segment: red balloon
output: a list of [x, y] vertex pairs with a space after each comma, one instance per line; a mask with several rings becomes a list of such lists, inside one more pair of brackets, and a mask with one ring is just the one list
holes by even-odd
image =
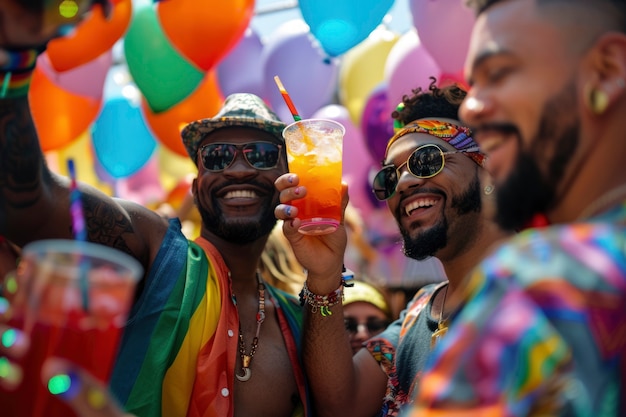
[[86, 131], [98, 114], [102, 104], [101, 99], [83, 96], [71, 93], [58, 86], [50, 80], [42, 70], [36, 67], [32, 79], [28, 97], [32, 115], [38, 134], [42, 150], [46, 152], [64, 147], [78, 139], [80, 135]]
[[211, 117], [217, 113], [223, 101], [223, 98], [218, 86], [216, 72], [210, 71], [195, 91], [186, 98], [166, 111], [155, 113], [151, 110], [146, 101], [142, 98], [142, 111], [149, 127], [162, 144], [172, 151], [182, 156], [188, 156], [180, 135], [182, 128], [188, 123], [195, 120], [203, 118]]
[[51, 63], [55, 70], [60, 72], [75, 68], [95, 59], [110, 49], [122, 36], [128, 27], [132, 13], [132, 0], [112, 0], [113, 7], [109, 18], [105, 17], [102, 8], [99, 4], [93, 6], [92, 13], [82, 22], [76, 28], [70, 35], [52, 40], [48, 43], [47, 52]]
[[255, 0], [167, 0], [156, 3], [157, 12], [163, 30], [174, 47], [193, 64], [206, 71], [211, 69], [233, 48], [243, 35], [254, 13]]

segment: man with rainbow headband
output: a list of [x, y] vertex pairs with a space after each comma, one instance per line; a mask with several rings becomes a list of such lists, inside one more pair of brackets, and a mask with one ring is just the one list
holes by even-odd
[[[167, 220], [139, 204], [112, 198], [91, 187], [79, 184], [88, 240], [126, 252], [141, 263], [146, 273], [141, 279], [109, 387], [123, 410], [144, 417], [166, 416], [229, 417], [264, 415], [291, 417], [311, 415], [299, 351], [302, 314], [298, 300], [265, 284], [257, 271], [262, 251], [276, 220], [273, 212], [279, 200], [274, 181], [288, 170], [281, 131], [286, 125], [257, 97], [248, 93], [229, 96], [217, 116], [189, 123], [182, 133], [183, 143], [199, 171], [191, 190], [202, 218], [200, 237], [191, 242], [182, 234], [179, 219]], [[41, 239], [73, 239], [70, 205], [70, 182], [47, 167], [28, 104], [28, 87], [38, 56], [51, 35], [43, 6], [12, 0], [0, 0], [0, 152], [0, 235], [19, 246]], [[25, 338], [0, 322], [0, 352], [2, 359], [0, 374], [1, 415], [28, 415], [31, 404], [16, 403], [14, 392], [21, 376], [16, 364], [6, 359], [19, 351]], [[54, 394], [70, 403], [82, 399], [100, 398], [79, 370], [68, 364], [63, 373], [68, 384]], [[83, 410], [93, 408], [97, 416], [111, 403], [88, 402]], [[6, 300], [0, 299], [0, 312], [6, 310]], [[42, 378], [38, 374], [23, 374], [23, 378]]]
[[[418, 292], [397, 320], [381, 333], [367, 341], [354, 358], [344, 330], [344, 310], [341, 302], [334, 303], [333, 294], [344, 291], [340, 285], [341, 263], [345, 246], [345, 227], [335, 233], [310, 239], [297, 234], [297, 213], [289, 202], [303, 193], [296, 176], [289, 174], [280, 177], [277, 182], [283, 204], [277, 207], [276, 216], [285, 220], [283, 230], [300, 262], [309, 271], [304, 292], [311, 309], [305, 314], [305, 336], [304, 359], [318, 415], [327, 417], [344, 415], [370, 417], [375, 415], [396, 416], [402, 406], [410, 401], [413, 388], [434, 344], [445, 335], [449, 311], [446, 300], [458, 291], [464, 276], [488, 251], [493, 244], [508, 235], [495, 226], [490, 217], [494, 186], [483, 168], [484, 156], [478, 149], [469, 129], [457, 122], [457, 113], [465, 92], [457, 86], [438, 88], [434, 81], [428, 90], [416, 89], [411, 97], [405, 96], [401, 107], [392, 115], [399, 123], [398, 130], [389, 141], [381, 169], [373, 178], [373, 192], [379, 200], [386, 200], [403, 236], [405, 256], [420, 260], [433, 255], [441, 260], [449, 281], [426, 286]], [[314, 311], [326, 306], [333, 315], [322, 316]]]

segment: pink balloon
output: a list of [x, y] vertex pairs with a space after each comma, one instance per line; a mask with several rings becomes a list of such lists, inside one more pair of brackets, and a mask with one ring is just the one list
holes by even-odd
[[424, 89], [428, 88], [431, 82], [430, 77], [440, 78], [440, 70], [435, 61], [420, 41], [416, 29], [411, 29], [404, 34], [392, 48], [386, 61], [384, 71], [387, 84], [387, 97], [391, 106], [401, 103], [403, 95], [411, 95], [411, 90], [420, 87]]
[[331, 119], [340, 123], [345, 127], [346, 131], [343, 144], [343, 179], [349, 186], [350, 203], [359, 210], [361, 216], [367, 216], [374, 207], [371, 202], [371, 187], [369, 183], [368, 175], [371, 167], [375, 164], [368, 150], [361, 131], [359, 127], [355, 126], [351, 119], [348, 109], [340, 105], [332, 104], [323, 107], [316, 111], [312, 117], [317, 118]]
[[459, 0], [410, 0], [410, 8], [412, 13], [414, 25], [421, 41], [442, 71], [448, 74], [455, 74], [462, 70], [469, 45], [470, 35], [475, 19], [472, 11]]
[[156, 205], [165, 201], [166, 193], [160, 181], [160, 175], [158, 159], [155, 152], [153, 155], [143, 167], [135, 173], [128, 177], [117, 180], [115, 188], [116, 196], [136, 202], [143, 205]]
[[293, 121], [293, 117], [275, 83], [274, 76], [278, 75], [290, 96], [301, 117], [308, 118], [318, 109], [331, 103], [336, 90], [337, 78], [339, 70], [336, 62], [328, 59], [314, 41], [306, 24], [300, 20], [293, 20], [281, 25], [267, 40], [262, 56], [264, 94], [270, 105], [283, 121], [288, 122]]
[[112, 51], [110, 49], [95, 59], [87, 63], [66, 71], [61, 72], [57, 72], [52, 65], [47, 52], [45, 52], [38, 57], [37, 64], [38, 68], [41, 68], [48, 78], [55, 84], [68, 92], [92, 98], [98, 99], [102, 98], [104, 84], [107, 74], [113, 63]]
[[263, 50], [263, 44], [259, 36], [252, 28], [248, 28], [243, 36], [238, 43], [220, 62], [217, 67], [217, 74], [219, 87], [224, 97], [234, 93], [252, 93], [262, 97], [264, 93], [263, 78], [262, 68], [259, 64]]

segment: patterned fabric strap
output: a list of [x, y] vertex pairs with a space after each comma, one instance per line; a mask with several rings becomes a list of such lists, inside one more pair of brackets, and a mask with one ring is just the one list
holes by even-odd
[[8, 55], [8, 60], [4, 65], [0, 65], [0, 98], [12, 98], [23, 97], [27, 95], [38, 55], [45, 49], [41, 47], [39, 48], [34, 48], [14, 50], [4, 50]]

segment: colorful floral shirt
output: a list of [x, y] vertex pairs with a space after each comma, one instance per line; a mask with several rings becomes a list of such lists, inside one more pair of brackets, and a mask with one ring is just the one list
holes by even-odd
[[379, 417], [390, 417], [397, 416], [402, 406], [406, 405], [411, 399], [411, 394], [417, 380], [418, 381], [431, 349], [431, 336], [437, 328], [438, 320], [430, 315], [431, 306], [435, 294], [447, 285], [447, 281], [439, 284], [429, 284], [423, 287], [418, 291], [405, 310], [401, 312], [400, 317], [383, 332], [366, 342], [365, 346], [387, 375], [387, 387], [381, 411]]
[[524, 231], [499, 249], [476, 269], [470, 279], [464, 304], [455, 315], [447, 335], [430, 356], [419, 386], [414, 408], [407, 414], [413, 417], [446, 416], [527, 416], [531, 415], [613, 417], [626, 416], [626, 255], [626, 201], [607, 213], [584, 222]]

